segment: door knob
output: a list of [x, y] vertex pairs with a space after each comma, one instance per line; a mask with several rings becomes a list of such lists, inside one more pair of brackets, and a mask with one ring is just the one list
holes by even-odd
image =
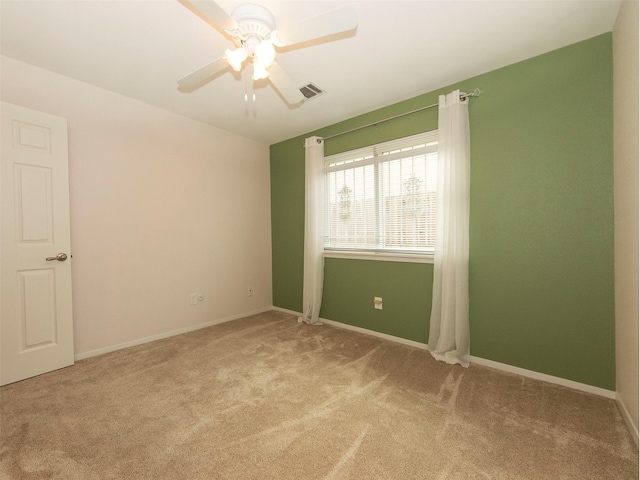
[[61, 262], [66, 260], [67, 258], [67, 254], [65, 253], [59, 253], [58, 255], [51, 257], [46, 257], [46, 261], [56, 261], [54, 260], [61, 261]]

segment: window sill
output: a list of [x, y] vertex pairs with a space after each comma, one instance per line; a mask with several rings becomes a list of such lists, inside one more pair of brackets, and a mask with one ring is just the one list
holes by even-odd
[[348, 259], [367, 260], [382, 261], [397, 262], [434, 264], [434, 258], [433, 254], [416, 254], [365, 252], [349, 251], [344, 251], [324, 250], [324, 258], [335, 258]]

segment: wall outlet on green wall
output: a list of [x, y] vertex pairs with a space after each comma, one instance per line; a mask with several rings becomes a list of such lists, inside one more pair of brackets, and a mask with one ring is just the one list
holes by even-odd
[[383, 306], [382, 301], [382, 297], [374, 297], [374, 307], [375, 309], [382, 310]]

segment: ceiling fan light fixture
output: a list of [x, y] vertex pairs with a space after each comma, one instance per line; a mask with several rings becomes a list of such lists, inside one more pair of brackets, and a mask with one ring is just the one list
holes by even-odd
[[246, 49], [242, 47], [233, 50], [227, 49], [225, 52], [225, 57], [232, 69], [236, 71], [240, 71], [242, 67], [243, 62], [247, 59], [248, 53]]
[[265, 69], [271, 65], [275, 59], [276, 52], [274, 47], [270, 40], [264, 40], [255, 46], [254, 53], [254, 64], [256, 59], [259, 64], [263, 66]]
[[268, 77], [268, 72], [265, 66], [263, 65], [259, 62], [254, 61], [253, 68], [253, 73], [252, 78], [254, 81], [264, 79]]
[[275, 60], [275, 48], [300, 44], [355, 29], [357, 25], [357, 13], [351, 6], [340, 7], [276, 30], [274, 17], [267, 8], [254, 4], [242, 4], [236, 7], [230, 15], [214, 0], [179, 0], [210, 24], [223, 30], [225, 34], [231, 38], [237, 48], [233, 50], [227, 49], [223, 56], [178, 80], [179, 87], [192, 90], [200, 87], [204, 82], [214, 78], [225, 70], [231, 68], [237, 72], [241, 71], [246, 61], [250, 59], [253, 80], [268, 79], [272, 87], [281, 94], [286, 102], [293, 105], [305, 101], [306, 94], [296, 86]]

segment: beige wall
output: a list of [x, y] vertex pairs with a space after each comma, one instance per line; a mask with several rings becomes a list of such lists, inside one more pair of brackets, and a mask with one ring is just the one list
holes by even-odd
[[638, 88], [639, 84], [638, 67], [638, 0], [623, 1], [613, 32], [614, 80], [614, 165], [615, 239], [615, 265], [616, 349], [617, 393], [637, 438], [638, 426], [638, 340], [639, 334], [638, 327], [639, 309], [638, 257], [639, 155]]
[[[178, 330], [267, 308], [272, 304], [271, 279], [270, 201], [268, 146], [77, 81], [6, 58], [2, 58], [2, 100], [68, 118], [75, 353], [82, 356]], [[189, 306], [189, 293], [202, 293], [206, 299], [196, 306]], [[253, 289], [253, 296], [247, 297], [248, 287]]]

